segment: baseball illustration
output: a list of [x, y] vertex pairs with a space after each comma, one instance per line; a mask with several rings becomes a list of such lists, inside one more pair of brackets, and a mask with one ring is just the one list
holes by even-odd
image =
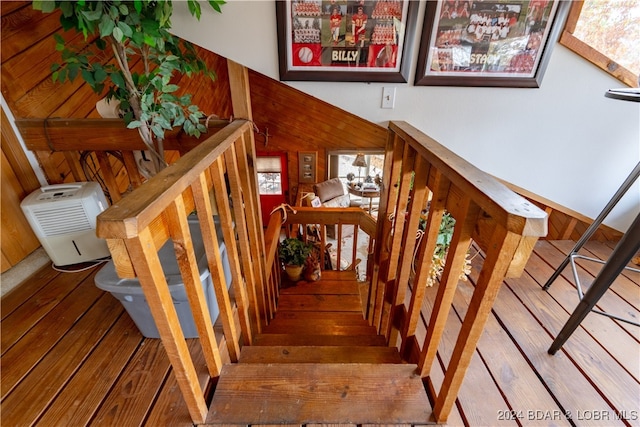
[[302, 47], [298, 52], [298, 56], [301, 62], [306, 63], [310, 63], [313, 58], [313, 53], [310, 48], [306, 47]]

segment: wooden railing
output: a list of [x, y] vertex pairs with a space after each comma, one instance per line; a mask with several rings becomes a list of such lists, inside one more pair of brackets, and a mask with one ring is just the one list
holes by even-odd
[[[387, 238], [388, 244], [377, 244], [372, 263], [373, 273], [369, 305], [368, 319], [388, 340], [390, 346], [399, 346], [404, 359], [417, 361], [420, 375], [425, 378], [434, 401], [433, 412], [438, 422], [445, 422], [451, 410], [500, 286], [506, 277], [516, 277], [521, 274], [537, 239], [546, 234], [547, 224], [544, 212], [497, 181], [405, 122], [390, 122], [376, 235], [379, 240]], [[452, 303], [454, 293], [472, 240], [485, 252], [485, 260], [440, 389], [436, 390], [429, 377]], [[416, 332], [441, 220], [446, 211], [457, 221], [439, 285], [433, 311], [429, 315], [426, 337], [423, 343], [417, 342]], [[428, 206], [428, 213], [424, 237], [416, 251], [416, 237], [421, 215]], [[415, 277], [410, 273], [415, 266]]]
[[[434, 400], [433, 412], [439, 423], [447, 420], [502, 280], [520, 275], [538, 237], [546, 233], [545, 213], [406, 123], [390, 122], [378, 221], [358, 208], [341, 209], [299, 208], [275, 211], [263, 235], [253, 163], [254, 152], [250, 121], [236, 120], [105, 211], [98, 218], [98, 235], [107, 239], [119, 276], [139, 279], [194, 423], [204, 422], [207, 409], [170, 295], [157, 252], [168, 239], [172, 240], [211, 378], [219, 376], [221, 369], [220, 347], [211, 325], [186, 217], [195, 210], [199, 220], [220, 313], [226, 354], [235, 363], [242, 345], [248, 345], [274, 315], [277, 305], [281, 266], [276, 254], [283, 226], [288, 236], [302, 231], [302, 238], [309, 238], [307, 224], [314, 224], [319, 233], [314, 236], [323, 254], [326, 244], [325, 225], [338, 224], [336, 259], [349, 258], [349, 251], [341, 249], [342, 229], [348, 224], [370, 236], [365, 280], [371, 285], [366, 310], [368, 319], [408, 361], [417, 363], [419, 374], [424, 377]], [[485, 259], [473, 297], [439, 391], [429, 377], [459, 277], [472, 240], [483, 250]], [[417, 341], [416, 331], [440, 222], [446, 211], [457, 221], [433, 308], [423, 344]], [[212, 215], [219, 216], [232, 274], [232, 295], [227, 291]], [[423, 210], [429, 207], [424, 236], [419, 242], [415, 239]], [[354, 253], [351, 257], [350, 268], [356, 265]]]
[[[334, 270], [354, 270], [361, 268], [363, 274], [358, 275], [362, 281], [370, 281], [372, 272], [370, 266], [369, 259], [373, 254], [376, 243], [376, 220], [360, 208], [338, 208], [288, 207], [272, 213], [268, 227], [265, 233], [267, 267], [267, 277], [270, 288], [274, 288], [274, 283], [281, 284], [280, 275], [282, 268], [277, 256], [278, 243], [283, 231], [286, 237], [297, 237], [304, 241], [314, 244], [319, 255], [320, 266], [331, 265]], [[326, 226], [336, 226], [336, 239], [328, 239], [326, 233]], [[358, 248], [364, 239], [366, 234], [367, 247], [366, 253], [358, 252]], [[343, 238], [347, 226], [352, 227], [349, 231], [349, 245], [344, 245]], [[277, 290], [277, 285], [274, 290], [274, 295]]]
[[[98, 216], [97, 234], [107, 240], [119, 277], [138, 278], [194, 422], [205, 422], [207, 407], [203, 391], [199, 386], [195, 368], [189, 354], [157, 252], [171, 238], [205, 357], [210, 377], [218, 377], [222, 367], [220, 351], [212, 325], [194, 251], [187, 218], [195, 209], [200, 225], [209, 269], [218, 305], [229, 359], [233, 362], [237, 361], [241, 344], [251, 344], [254, 333], [259, 332], [271, 314], [272, 306], [265, 302], [271, 299], [262, 285], [265, 281], [265, 245], [256, 190], [256, 175], [253, 168], [254, 146], [251, 123], [245, 120], [237, 120], [209, 138]], [[214, 215], [219, 216], [231, 270], [233, 295], [232, 301], [223, 272]], [[237, 331], [235, 310], [240, 327]]]

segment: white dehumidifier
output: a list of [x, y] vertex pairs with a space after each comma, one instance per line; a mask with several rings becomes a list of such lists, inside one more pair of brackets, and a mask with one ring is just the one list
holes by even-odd
[[21, 202], [21, 207], [37, 238], [54, 264], [58, 266], [62, 266], [100, 259], [110, 256], [106, 241], [96, 236], [96, 216], [108, 207], [107, 201], [99, 184], [95, 182], [78, 182], [80, 183], [60, 184], [43, 187], [33, 192]]

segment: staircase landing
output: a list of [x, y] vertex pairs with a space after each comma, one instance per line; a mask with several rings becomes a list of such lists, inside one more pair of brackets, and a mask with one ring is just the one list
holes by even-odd
[[239, 363], [224, 366], [216, 388], [207, 419], [207, 425], [232, 424], [254, 425], [259, 424], [430, 424], [431, 408], [421, 378], [415, 374], [416, 365], [403, 363], [396, 348], [387, 346], [384, 339], [364, 319], [358, 285], [352, 272], [323, 272], [323, 280], [316, 283], [307, 283], [281, 290], [276, 316], [255, 340], [255, 345], [242, 348]]

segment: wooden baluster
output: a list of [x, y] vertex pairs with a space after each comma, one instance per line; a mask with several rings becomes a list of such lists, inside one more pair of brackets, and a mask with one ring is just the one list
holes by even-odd
[[[403, 306], [413, 264], [416, 245], [416, 234], [418, 230], [422, 211], [426, 206], [429, 191], [426, 186], [429, 170], [429, 165], [424, 158], [418, 157], [415, 161], [415, 175], [413, 179], [413, 188], [411, 194], [411, 205], [408, 214], [402, 238], [404, 244], [402, 248], [402, 256], [399, 269], [396, 275], [397, 276], [395, 293], [391, 305], [391, 314], [395, 313], [396, 308]], [[396, 344], [399, 330], [394, 327], [393, 318], [388, 327], [386, 333], [390, 343]], [[401, 347], [407, 337], [403, 334]]]
[[[356, 224], [354, 224], [353, 242], [352, 253], [352, 261], [350, 265], [351, 266], [351, 270], [355, 270], [355, 269], [357, 262], [357, 246], [358, 238], [359, 226]], [[338, 264], [340, 264], [340, 258], [338, 258]]]
[[489, 240], [488, 251], [458, 337], [439, 393], [435, 400], [433, 412], [437, 422], [445, 422], [455, 402], [466, 372], [468, 368], [500, 287], [521, 242], [522, 236], [508, 231], [500, 225], [496, 225]]
[[400, 176], [402, 157], [405, 143], [391, 131], [385, 151], [385, 159], [382, 188], [379, 207], [376, 236], [380, 237], [381, 241], [375, 246], [373, 273], [372, 271], [369, 305], [374, 308], [367, 315], [369, 322], [380, 331], [383, 301], [386, 284], [384, 278], [388, 263], [388, 255], [387, 240], [391, 233], [392, 224], [388, 219], [388, 212], [396, 212], [397, 192], [395, 185], [396, 181]]
[[[208, 194], [206, 176], [202, 174], [198, 178], [191, 186], [197, 211], [199, 221], [210, 272], [222, 323], [231, 362], [237, 362], [240, 350], [239, 343], [228, 290], [228, 285], [224, 273], [223, 266], [218, 243], [218, 238], [216, 228], [214, 222], [210, 199]], [[249, 335], [249, 331], [244, 331], [245, 335]]]
[[[400, 186], [395, 211], [395, 221], [393, 222], [392, 241], [390, 250], [388, 267], [383, 278], [387, 286], [384, 299], [381, 328], [381, 332], [389, 339], [388, 331], [389, 333], [393, 320], [397, 290], [400, 285], [397, 280], [397, 276], [398, 266], [404, 242], [404, 230], [406, 223], [405, 217], [408, 205], [416, 153], [408, 144], [405, 143], [402, 158]], [[389, 342], [390, 345], [395, 345], [395, 342]]]
[[99, 163], [100, 167], [100, 173], [104, 180], [106, 186], [109, 192], [110, 197], [113, 203], [119, 201], [122, 197], [119, 189], [110, 163], [106, 152], [102, 151], [96, 151], [95, 153]]
[[88, 179], [85, 174], [83, 169], [79, 161], [79, 152], [64, 151], [63, 153], [75, 181], [78, 182], [87, 181]]
[[[168, 207], [166, 216], [178, 264], [196, 328], [200, 339], [210, 375], [215, 376], [219, 374], [218, 370], [221, 363], [218, 345], [214, 334], [208, 306], [202, 283], [188, 222], [183, 197], [179, 196]], [[229, 349], [232, 362], [237, 360], [239, 351], [233, 347]], [[228, 342], [236, 335], [231, 331], [225, 330]], [[210, 243], [211, 237], [203, 233], [203, 239], [205, 246]], [[200, 221], [200, 227], [207, 228], [206, 218]], [[218, 279], [214, 276], [215, 271], [210, 267], [210, 272], [213, 281]], [[224, 299], [220, 298], [218, 305], [224, 305]]]
[[34, 151], [39, 162], [42, 167], [46, 177], [48, 184], [56, 184], [64, 182], [64, 176], [57, 169], [56, 163], [54, 161], [56, 152], [42, 151], [38, 150]]
[[[263, 289], [262, 293], [270, 294], [270, 301], [266, 306], [272, 311], [268, 314], [272, 317], [275, 309], [275, 298], [277, 294], [277, 290], [269, 292], [270, 287], [266, 283], [267, 272], [264, 235], [258, 190], [257, 173], [255, 169], [256, 150], [253, 130], [250, 126], [245, 132], [240, 142], [236, 144], [240, 162], [239, 167], [245, 195], [245, 201], [249, 206], [249, 233], [255, 237], [255, 244], [251, 246], [254, 253], [254, 265], [256, 269], [254, 275], [257, 282]], [[227, 60], [227, 66], [229, 74], [229, 84], [234, 116], [253, 121], [251, 102], [249, 75], [247, 67], [241, 65], [231, 60]]]
[[[148, 227], [139, 232], [138, 237], [125, 240], [127, 248], [130, 255], [146, 299], [160, 335], [164, 347], [166, 351], [193, 422], [200, 425], [205, 422], [208, 410], [207, 405], [200, 387], [197, 373], [192, 360], [180, 325], [178, 316], [166, 281], [154, 242], [153, 235]], [[213, 376], [219, 376], [221, 365], [213, 366]]]
[[265, 306], [268, 310], [267, 314], [271, 319], [275, 312], [275, 297], [271, 292], [270, 288], [266, 285], [264, 242], [263, 228], [259, 197], [257, 189], [257, 175], [255, 171], [254, 164], [256, 155], [253, 140], [253, 132], [248, 130], [242, 136], [235, 144], [237, 166], [238, 168], [238, 174], [244, 197], [244, 203], [245, 215], [247, 219], [247, 225], [251, 243], [251, 249], [252, 265], [254, 269], [254, 276], [258, 287], [261, 288], [267, 302]]
[[234, 224], [234, 220], [229, 202], [224, 173], [224, 166], [222, 158], [218, 158], [210, 167], [213, 187], [223, 232], [223, 236], [228, 254], [232, 279], [241, 326], [244, 336], [244, 343], [250, 345], [254, 339], [251, 332], [260, 333], [261, 329], [260, 315], [256, 305], [256, 296], [250, 276], [251, 269], [245, 269], [247, 277], [243, 277], [240, 263], [242, 259], [243, 269], [249, 261], [241, 256], [236, 238], [236, 228], [240, 227], [239, 223]]
[[279, 240], [282, 228], [283, 212], [282, 210], [276, 210], [270, 217], [266, 232], [265, 233], [265, 250], [266, 258], [265, 262], [267, 266], [271, 266], [271, 268], [268, 272], [269, 286], [273, 290], [273, 294], [279, 296], [280, 276], [279, 274], [281, 269], [278, 254], [278, 250]]
[[124, 165], [128, 175], [131, 184], [133, 188], [137, 188], [142, 184], [142, 180], [136, 162], [134, 155], [132, 151], [125, 150], [121, 152], [123, 157]]
[[[322, 247], [321, 254], [320, 253], [321, 257], [320, 263], [321, 261], [321, 266], [324, 266], [325, 258], [325, 252], [329, 253], [326, 250], [327, 243], [326, 226], [322, 223], [320, 226], [320, 233], [321, 249]], [[331, 261], [329, 258], [328, 262], [331, 263]]]
[[254, 252], [251, 247], [257, 245], [257, 243], [250, 232], [248, 222], [248, 199], [249, 195], [243, 193], [239, 170], [238, 169], [238, 159], [234, 144], [225, 151], [224, 157], [234, 208], [236, 226], [236, 230], [238, 234], [240, 247], [243, 257], [243, 270], [248, 280], [248, 286], [256, 296], [256, 308], [259, 313], [262, 325], [266, 325], [269, 321], [268, 314], [268, 307], [267, 294], [256, 276], [256, 268], [253, 258]]
[[[447, 258], [427, 329], [427, 333], [418, 365], [422, 378], [428, 375], [436, 356], [437, 351], [450, 311], [460, 275], [464, 267], [467, 253], [470, 246], [472, 233], [480, 211], [479, 207], [468, 198], [464, 198], [457, 212], [451, 212], [456, 218], [456, 223]], [[424, 291], [420, 295], [416, 295], [416, 307], [421, 307]], [[415, 333], [415, 325], [411, 325], [414, 329], [411, 334]]]

